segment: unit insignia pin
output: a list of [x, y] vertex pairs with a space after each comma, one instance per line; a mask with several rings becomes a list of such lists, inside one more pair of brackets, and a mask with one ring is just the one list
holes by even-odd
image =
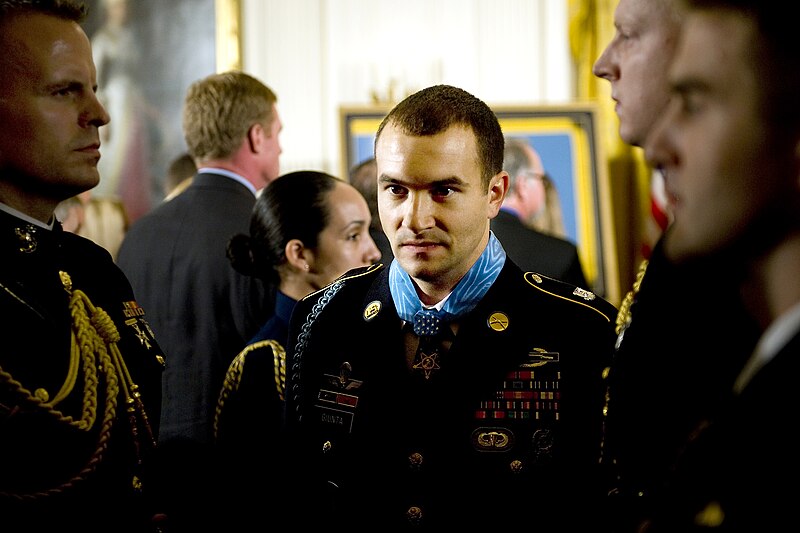
[[31, 224], [27, 224], [24, 228], [15, 228], [15, 233], [20, 242], [19, 251], [23, 253], [32, 253], [37, 249], [38, 243], [36, 238], [37, 228]]
[[573, 295], [577, 296], [587, 301], [591, 301], [596, 298], [595, 294], [585, 289], [578, 287], [576, 287], [573, 292]]
[[382, 304], [378, 299], [369, 303], [365, 308], [363, 312], [363, 318], [367, 321], [369, 321], [376, 317], [381, 310]]

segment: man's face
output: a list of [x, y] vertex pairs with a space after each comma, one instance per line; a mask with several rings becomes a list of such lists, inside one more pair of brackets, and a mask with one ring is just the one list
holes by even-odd
[[594, 64], [593, 73], [598, 77], [608, 80], [611, 84], [611, 95], [616, 104], [615, 110], [619, 118], [621, 138], [628, 144], [643, 146], [646, 137], [656, 120], [664, 110], [669, 100], [667, 74], [677, 41], [680, 27], [676, 7], [671, 7], [669, 0], [620, 0], [615, 12], [614, 20], [616, 31], [614, 37]]
[[759, 82], [754, 52], [756, 32], [749, 20], [721, 11], [704, 11], [690, 15], [670, 75], [674, 97], [661, 121], [656, 125], [646, 145], [646, 154], [651, 163], [664, 169], [666, 192], [675, 219], [665, 237], [665, 251], [668, 257], [677, 261], [718, 251], [737, 241], [754, 221], [770, 211], [770, 204], [785, 195], [778, 184], [789, 182], [779, 178], [779, 165], [771, 153], [760, 103], [764, 97]]
[[408, 136], [392, 124], [387, 124], [376, 144], [378, 179], [378, 200], [381, 223], [399, 263], [425, 293], [449, 292], [480, 256], [489, 240], [489, 219], [496, 216], [505, 194], [508, 181], [507, 173], [501, 172], [492, 178], [488, 191], [483, 183], [475, 136], [469, 127], [455, 126], [434, 136]]
[[545, 172], [541, 158], [538, 153], [528, 146], [526, 151], [529, 162], [529, 167], [521, 178], [517, 183], [521, 202], [523, 205], [523, 218], [527, 220], [532, 220], [544, 210], [546, 202], [545, 177]]
[[4, 52], [0, 61], [0, 122], [4, 129], [0, 137], [0, 172], [3, 201], [35, 216], [28, 208], [31, 199], [42, 200], [53, 209], [59, 201], [94, 187], [99, 181], [97, 166], [100, 155], [99, 127], [109, 122], [109, 116], [96, 97], [96, 73], [88, 38], [78, 24], [42, 14], [19, 15], [0, 30], [0, 44]]

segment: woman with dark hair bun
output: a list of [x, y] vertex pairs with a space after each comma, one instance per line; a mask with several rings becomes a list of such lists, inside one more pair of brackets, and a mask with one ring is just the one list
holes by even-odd
[[257, 200], [252, 213], [249, 235], [237, 234], [229, 242], [227, 253], [233, 268], [244, 274], [268, 280], [277, 288], [274, 315], [230, 364], [217, 405], [214, 429], [222, 477], [221, 490], [237, 509], [235, 520], [250, 524], [245, 517], [251, 513], [256, 517], [266, 495], [249, 489], [275, 474], [275, 460], [279, 460], [285, 378], [285, 346], [288, 334], [288, 323], [297, 300], [329, 284], [350, 269], [369, 265], [380, 259], [380, 253], [369, 233], [371, 217], [365, 197], [351, 185], [326, 173], [314, 171], [298, 171], [283, 175], [266, 186]]

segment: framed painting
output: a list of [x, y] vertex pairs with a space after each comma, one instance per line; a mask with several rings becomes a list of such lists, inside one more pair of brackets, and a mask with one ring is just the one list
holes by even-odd
[[[577, 245], [584, 271], [593, 291], [614, 303], [620, 300], [618, 270], [608, 179], [604, 157], [596, 138], [598, 111], [592, 103], [583, 104], [530, 106], [492, 106], [506, 136], [526, 139], [540, 154], [546, 172], [558, 192], [562, 210], [565, 237]], [[340, 110], [342, 175], [346, 176], [352, 166], [373, 155], [374, 136], [379, 124], [389, 110], [387, 106], [342, 106]]]
[[236, 67], [239, 60], [239, 0], [86, 0], [89, 11], [83, 28], [91, 40], [98, 81], [98, 95], [111, 116], [111, 122], [101, 129], [100, 183], [92, 192], [93, 197], [114, 199], [122, 201], [130, 220], [134, 221], [160, 202], [165, 195], [164, 180], [169, 164], [186, 150], [182, 129], [182, 107], [186, 91], [191, 83], [219, 70]]

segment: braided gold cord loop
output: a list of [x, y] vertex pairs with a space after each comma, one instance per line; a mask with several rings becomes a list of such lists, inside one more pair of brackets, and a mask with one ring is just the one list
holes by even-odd
[[285, 349], [278, 343], [276, 341], [273, 347], [273, 358], [274, 366], [275, 382], [280, 400], [285, 402], [286, 378], [286, 356]]
[[[106, 311], [99, 307], [97, 308], [92, 308], [93, 313], [91, 318], [92, 324], [106, 344], [110, 344], [119, 342], [121, 338], [115, 324]], [[87, 303], [89, 302], [87, 297], [86, 299]]]
[[254, 351], [267, 347], [272, 351], [275, 381], [277, 392], [281, 401], [285, 401], [286, 375], [286, 355], [284, 347], [278, 342], [270, 339], [258, 341], [245, 347], [234, 359], [230, 364], [225, 376], [222, 388], [215, 409], [215, 414], [213, 428], [214, 438], [217, 438], [223, 408], [227, 400], [237, 391], [240, 386], [247, 356]]
[[[646, 259], [641, 262], [634, 282], [631, 289], [626, 295], [621, 303], [616, 319], [615, 328], [615, 332], [618, 336], [617, 340], [616, 349], [618, 350], [622, 340], [622, 336], [624, 332], [630, 325], [632, 321], [632, 308], [635, 298], [638, 293], [649, 262]], [[611, 392], [610, 387], [607, 383], [605, 390], [604, 399], [604, 403], [602, 411], [603, 419], [603, 434], [600, 445], [600, 463], [607, 463], [606, 436], [606, 427], [609, 410], [611, 403]], [[604, 380], [608, 379], [611, 371], [611, 367], [607, 367], [603, 373]]]
[[218, 432], [224, 404], [232, 394], [238, 389], [240, 382], [245, 358], [251, 347], [248, 346], [239, 354], [234, 359], [229, 366], [225, 376], [223, 384], [215, 409], [215, 414], [213, 428], [214, 440], [218, 438]]
[[105, 346], [97, 335], [96, 331], [91, 325], [82, 296], [83, 292], [77, 291], [71, 295], [70, 303], [73, 325], [73, 344], [76, 337], [79, 346], [83, 364], [84, 384], [81, 422], [86, 425], [82, 428], [88, 430], [94, 425], [98, 400], [97, 390], [98, 386], [98, 358], [105, 350]]
[[[96, 446], [83, 468], [71, 478], [57, 486], [41, 491], [26, 493], [0, 494], [21, 500], [30, 500], [50, 496], [64, 491], [89, 477], [101, 462], [109, 441], [116, 416], [118, 398], [121, 388], [125, 395], [126, 409], [129, 415], [130, 426], [138, 454], [139, 446], [137, 418], [145, 428], [151, 447], [156, 445], [137, 385], [133, 382], [117, 344], [121, 337], [112, 319], [102, 308], [95, 308], [84, 291], [73, 290], [70, 276], [65, 272], [58, 272], [63, 286], [70, 296], [69, 304], [72, 321], [72, 328], [69, 369], [64, 384], [52, 400], [46, 401], [32, 393], [0, 367], [0, 383], [6, 386], [19, 403], [16, 408], [40, 410], [55, 418], [58, 422], [65, 423], [84, 431], [90, 431], [97, 425], [98, 389], [101, 379], [105, 385], [102, 421], [99, 428]], [[72, 416], [66, 416], [55, 407], [72, 393], [76, 383], [79, 367], [83, 372], [83, 386], [81, 418], [75, 422]], [[141, 484], [137, 476], [133, 483]], [[137, 465], [142, 459], [137, 456]]]
[[57, 405], [67, 397], [74, 387], [77, 379], [80, 359], [80, 350], [77, 344], [74, 340], [74, 333], [72, 333], [72, 339], [70, 352], [70, 366], [69, 366], [67, 378], [58, 393], [54, 396], [52, 400], [44, 402], [43, 405], [49, 407], [53, 407]]
[[626, 295], [621, 303], [616, 319], [615, 332], [618, 336], [630, 320], [631, 308], [634, 298], [638, 292], [648, 264], [648, 260], [643, 260], [641, 263], [631, 290]]

